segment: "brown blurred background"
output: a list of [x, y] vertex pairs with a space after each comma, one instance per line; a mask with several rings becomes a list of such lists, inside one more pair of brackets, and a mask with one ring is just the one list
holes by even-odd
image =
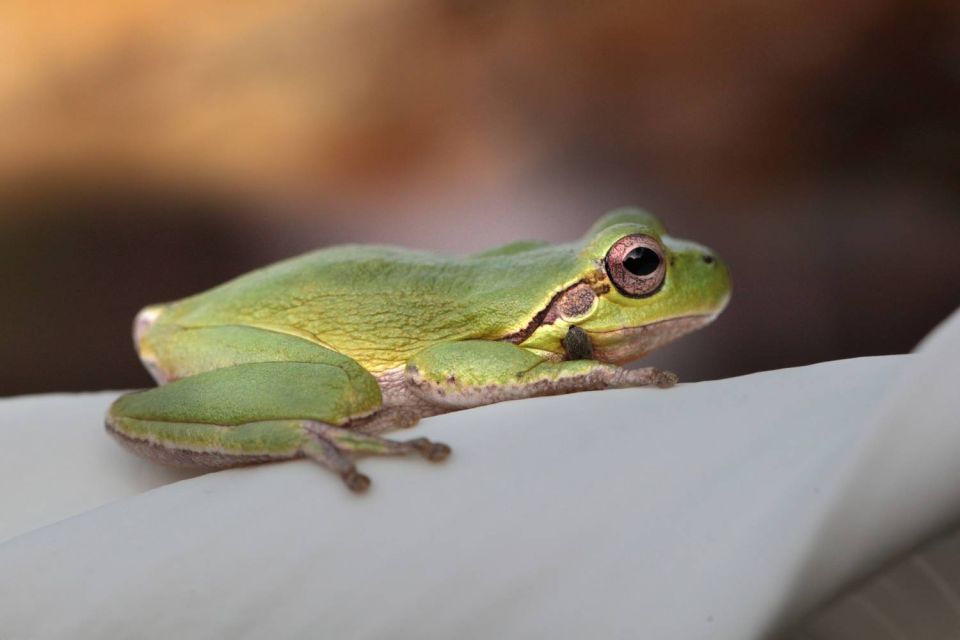
[[578, 237], [605, 209], [637, 203], [659, 214], [675, 234], [711, 245], [731, 264], [736, 288], [731, 306], [715, 325], [651, 357], [691, 381], [837, 358], [906, 351], [960, 303], [960, 3], [928, 0], [590, 2], [407, 0], [67, 1], [4, 0], [0, 13], [0, 395], [45, 391], [135, 387], [150, 384], [133, 353], [128, 329], [141, 305], [189, 295], [263, 263], [326, 244], [347, 241], [386, 242], [459, 253], [527, 237], [561, 241]]

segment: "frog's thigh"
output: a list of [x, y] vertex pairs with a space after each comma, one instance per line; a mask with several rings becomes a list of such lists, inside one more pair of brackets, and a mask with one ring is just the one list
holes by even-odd
[[453, 408], [464, 408], [513, 399], [570, 393], [580, 391], [639, 386], [670, 387], [678, 381], [674, 374], [651, 368], [631, 370], [593, 360], [548, 361], [532, 352], [507, 342], [481, 341], [464, 341], [434, 345], [417, 354], [410, 362], [406, 370], [407, 382], [419, 396], [440, 405]]
[[162, 384], [169, 380], [183, 379], [204, 372], [240, 364], [272, 362], [295, 362], [333, 365], [343, 370], [356, 385], [364, 386], [374, 382], [369, 373], [355, 361], [345, 355], [300, 337], [260, 328], [240, 325], [225, 325], [206, 327], [159, 326], [144, 335], [139, 342], [141, 357], [156, 379]]
[[334, 425], [342, 424], [352, 417], [371, 413], [380, 406], [379, 389], [371, 375], [369, 384], [359, 384], [340, 367], [325, 364], [290, 362], [265, 362], [235, 365], [185, 378], [154, 389], [124, 395], [111, 405], [107, 420], [108, 429], [127, 443], [136, 445], [140, 452], [165, 461], [208, 466], [224, 466], [253, 461], [288, 458], [300, 455], [305, 436], [304, 421], [311, 421]]

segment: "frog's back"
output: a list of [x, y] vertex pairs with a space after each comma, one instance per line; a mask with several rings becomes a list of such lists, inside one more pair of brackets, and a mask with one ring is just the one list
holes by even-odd
[[348, 245], [319, 250], [254, 271], [206, 292], [174, 304], [165, 315], [165, 321], [185, 326], [249, 325], [305, 337], [350, 356], [372, 371], [381, 371], [402, 365], [414, 352], [437, 342], [468, 339], [499, 339], [522, 329], [541, 308], [583, 268], [575, 246], [526, 246], [522, 251], [490, 252], [465, 259], [388, 247]]

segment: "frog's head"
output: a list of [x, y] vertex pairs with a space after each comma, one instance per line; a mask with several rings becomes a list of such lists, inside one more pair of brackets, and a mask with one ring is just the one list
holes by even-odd
[[525, 346], [545, 348], [553, 352], [571, 326], [577, 326], [587, 332], [596, 360], [618, 364], [630, 362], [650, 351], [707, 324], [717, 317], [730, 299], [731, 285], [727, 268], [710, 249], [698, 244], [669, 236], [660, 222], [652, 215], [636, 209], [622, 209], [608, 214], [596, 223], [582, 241], [580, 256], [585, 271], [578, 283], [568, 287], [554, 298], [547, 313], [546, 321]]
[[590, 285], [597, 299], [592, 309], [580, 321], [571, 320], [587, 332], [597, 359], [618, 364], [626, 363], [685, 334], [704, 326], [717, 317], [729, 301], [731, 284], [727, 268], [710, 249], [698, 244], [669, 236], [660, 221], [651, 215], [636, 209], [625, 209], [610, 213], [595, 224], [584, 240], [583, 253], [597, 266], [602, 278]]

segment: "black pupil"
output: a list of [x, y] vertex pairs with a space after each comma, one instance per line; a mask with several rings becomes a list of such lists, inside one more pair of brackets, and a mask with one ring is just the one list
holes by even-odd
[[647, 276], [656, 271], [660, 264], [660, 258], [655, 251], [646, 247], [637, 247], [630, 251], [624, 259], [623, 263], [625, 268], [631, 273], [638, 276]]

